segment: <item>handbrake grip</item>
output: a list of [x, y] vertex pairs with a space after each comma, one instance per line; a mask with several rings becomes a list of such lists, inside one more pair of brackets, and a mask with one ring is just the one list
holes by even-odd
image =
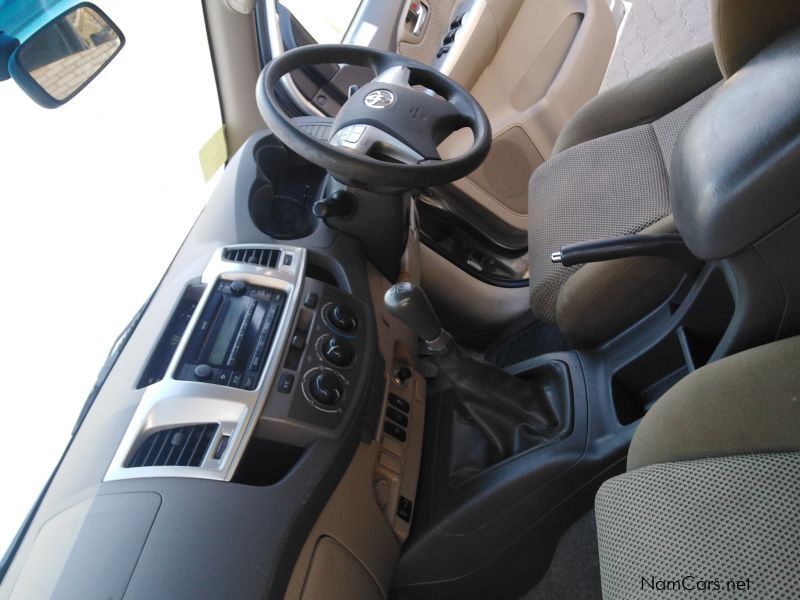
[[576, 265], [640, 256], [662, 257], [676, 263], [689, 272], [695, 271], [703, 262], [692, 254], [679, 234], [675, 233], [662, 234], [646, 235], [642, 234], [609, 238], [584, 242], [563, 246], [560, 251], [551, 255], [552, 262], [568, 267]]

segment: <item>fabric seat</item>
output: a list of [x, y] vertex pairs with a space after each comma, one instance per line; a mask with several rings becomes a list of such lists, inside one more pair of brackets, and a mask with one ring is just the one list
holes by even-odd
[[529, 233], [531, 310], [545, 322], [555, 322], [577, 347], [594, 346], [616, 335], [665, 301], [683, 276], [681, 269], [661, 258], [631, 258], [568, 268], [552, 263], [549, 256], [564, 245], [606, 237], [675, 231], [670, 214], [670, 169], [673, 147], [685, 125], [703, 108], [719, 85], [762, 49], [800, 20], [800, 3], [778, 0], [753, 3], [748, 0], [711, 0], [714, 44], [699, 48], [643, 76], [612, 88], [587, 103], [573, 118], [558, 138], [553, 156], [532, 174], [529, 192]]
[[606, 600], [655, 597], [685, 597], [694, 593], [731, 598], [800, 598], [800, 373], [800, 338], [796, 337], [743, 352], [700, 369], [683, 380], [657, 402], [638, 427], [628, 455], [628, 472], [604, 483], [596, 497], [596, 515], [603, 596]]

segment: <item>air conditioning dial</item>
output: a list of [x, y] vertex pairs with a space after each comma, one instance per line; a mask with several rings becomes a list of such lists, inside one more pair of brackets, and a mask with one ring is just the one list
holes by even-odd
[[353, 363], [356, 351], [352, 343], [345, 339], [332, 335], [325, 335], [320, 340], [320, 344], [319, 349], [322, 356], [332, 365], [341, 368], [347, 368]]
[[345, 392], [345, 383], [341, 375], [331, 370], [325, 369], [315, 369], [306, 374], [304, 387], [309, 398], [316, 407], [323, 410], [335, 411], [337, 407], [341, 402]]
[[351, 334], [355, 332], [359, 324], [357, 314], [352, 308], [345, 304], [335, 304], [329, 307], [328, 314], [328, 320], [333, 327], [343, 333], [347, 334]]

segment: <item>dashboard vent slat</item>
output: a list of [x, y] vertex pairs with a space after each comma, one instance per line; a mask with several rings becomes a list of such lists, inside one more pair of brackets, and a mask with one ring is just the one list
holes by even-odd
[[224, 248], [222, 256], [223, 260], [231, 262], [238, 262], [250, 264], [255, 264], [265, 267], [274, 268], [278, 265], [281, 251], [277, 249], [250, 247], [240, 247], [236, 248]]
[[197, 467], [201, 464], [218, 429], [218, 424], [200, 424], [160, 430], [149, 434], [128, 461], [126, 468], [160, 466], [184, 466]]

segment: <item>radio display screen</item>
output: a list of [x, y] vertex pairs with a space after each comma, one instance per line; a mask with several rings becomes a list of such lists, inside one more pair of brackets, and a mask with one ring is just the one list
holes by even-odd
[[242, 310], [236, 310], [232, 308], [226, 312], [216, 338], [210, 351], [208, 357], [208, 362], [213, 365], [223, 365], [227, 356], [227, 351], [234, 336], [237, 332], [239, 322], [242, 316]]

